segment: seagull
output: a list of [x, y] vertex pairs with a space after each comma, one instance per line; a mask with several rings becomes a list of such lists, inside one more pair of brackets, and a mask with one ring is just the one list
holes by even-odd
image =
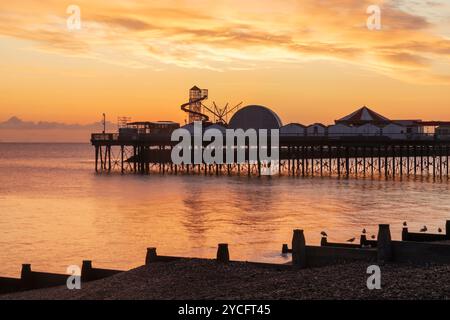
[[440, 228], [438, 228], [438, 232], [441, 233], [442, 233], [443, 230]]
[[406, 227], [407, 226], [407, 222], [405, 222], [407, 221], [403, 222], [403, 226]]
[[421, 233], [422, 231], [422, 233], [427, 231], [428, 230], [426, 226], [424, 226], [420, 231]]
[[356, 239], [357, 238], [352, 238], [346, 241], [349, 242], [351, 243], [355, 241]]
[[328, 236], [326, 232], [324, 231], [322, 231], [321, 234], [323, 237], [327, 237]]
[[372, 235], [371, 238], [374, 239], [377, 237], [374, 235]]
[[365, 228], [362, 230], [362, 234], [366, 234], [366, 229]]

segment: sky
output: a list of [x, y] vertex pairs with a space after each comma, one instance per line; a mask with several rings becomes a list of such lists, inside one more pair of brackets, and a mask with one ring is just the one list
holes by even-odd
[[[0, 122], [14, 116], [27, 121], [48, 121], [85, 124], [99, 122], [104, 111], [109, 121], [115, 122], [119, 116], [128, 116], [135, 120], [171, 120], [184, 123], [186, 116], [178, 106], [188, 100], [188, 89], [194, 85], [209, 89], [210, 98], [207, 104], [261, 104], [269, 107], [278, 113], [284, 123], [295, 122], [306, 124], [320, 122], [328, 124], [364, 105], [392, 119], [450, 120], [450, 0], [243, 0], [191, 1], [77, 0], [18, 0], [0, 2]], [[366, 23], [369, 16], [367, 7], [377, 4], [381, 10], [381, 30], [368, 30]], [[67, 25], [68, 5], [77, 5], [81, 11], [81, 30], [70, 30]]]

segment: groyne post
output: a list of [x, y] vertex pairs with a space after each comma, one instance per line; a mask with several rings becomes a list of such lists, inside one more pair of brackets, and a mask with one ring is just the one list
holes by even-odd
[[155, 262], [157, 258], [157, 251], [155, 247], [149, 247], [151, 248], [147, 248], [146, 258], [145, 261], [145, 265], [149, 265], [151, 263]]
[[[446, 236], [447, 240], [450, 240], [450, 220], [447, 220], [446, 223]], [[448, 163], [447, 164], [448, 166]]]
[[390, 225], [388, 224], [380, 224], [379, 227], [378, 237], [377, 252], [377, 257], [378, 263], [383, 264], [390, 261], [392, 258], [392, 245], [391, 240]]
[[217, 256], [217, 261], [223, 263], [228, 263], [230, 260], [228, 245], [229, 244], [223, 243], [222, 243], [218, 245]]
[[83, 260], [82, 264], [81, 275], [81, 281], [83, 282], [90, 281], [92, 277], [92, 261], [90, 260]]
[[31, 264], [22, 264], [21, 275], [21, 284], [24, 289], [31, 289], [33, 286], [32, 272], [31, 268]]
[[360, 243], [361, 247], [366, 245], [367, 241], [367, 236], [364, 234], [363, 233], [360, 237]]
[[292, 245], [292, 264], [297, 267], [302, 268], [306, 268], [307, 264], [306, 257], [306, 244], [303, 230], [297, 229], [298, 230], [294, 230], [293, 234]]
[[289, 253], [288, 244], [283, 244], [282, 247], [282, 254], [286, 254]]
[[406, 226], [404, 226], [402, 230], [402, 241], [408, 241], [408, 232], [409, 234], [408, 227]]

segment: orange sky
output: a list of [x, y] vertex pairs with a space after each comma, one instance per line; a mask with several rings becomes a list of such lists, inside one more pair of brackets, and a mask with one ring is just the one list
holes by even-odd
[[[179, 109], [179, 105], [186, 101], [189, 88], [195, 84], [210, 91], [210, 104], [213, 100], [220, 104], [231, 103], [262, 104], [270, 107], [278, 113], [284, 122], [329, 123], [363, 105], [367, 105], [390, 118], [450, 119], [450, 3], [446, 0], [419, 1], [415, 0], [296, 0], [274, 1], [267, 0], [189, 1], [73, 0], [81, 8], [82, 30], [69, 31], [66, 26], [66, 8], [71, 3], [53, 0], [21, 0], [0, 2], [0, 122], [14, 115], [31, 122], [39, 120], [86, 123], [98, 121], [104, 111], [112, 122], [119, 116], [130, 116], [135, 120], [171, 120], [183, 122], [186, 117]], [[382, 31], [368, 31], [366, 9], [371, 4], [379, 4], [382, 9]]]

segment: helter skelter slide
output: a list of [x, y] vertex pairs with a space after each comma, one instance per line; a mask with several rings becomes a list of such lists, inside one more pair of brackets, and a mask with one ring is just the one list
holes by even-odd
[[181, 105], [181, 110], [189, 114], [189, 119], [188, 123], [191, 123], [195, 121], [210, 122], [210, 117], [204, 112], [206, 111], [210, 113], [214, 118], [214, 123], [226, 125], [228, 121], [228, 116], [234, 112], [239, 109], [243, 102], [241, 102], [234, 107], [230, 108], [228, 103], [222, 108], [218, 107], [214, 101], [213, 104], [213, 109], [203, 104], [203, 100], [204, 101], [208, 99], [208, 89], [201, 89], [195, 85], [194, 87], [190, 89], [189, 102], [185, 103]]

